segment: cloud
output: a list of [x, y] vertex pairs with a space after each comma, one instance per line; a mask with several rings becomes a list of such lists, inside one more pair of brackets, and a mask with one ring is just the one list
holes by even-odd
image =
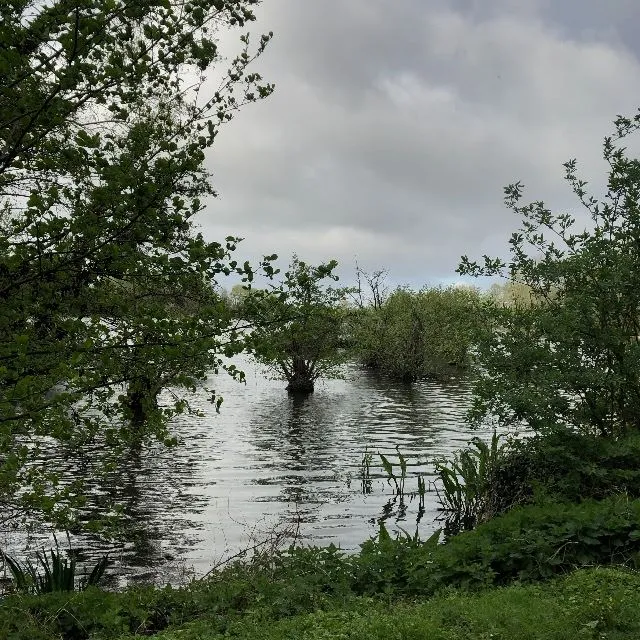
[[606, 3], [615, 18], [598, 26], [584, 18], [576, 31], [568, 7], [602, 17], [601, 5], [571, 0], [560, 13], [548, 2], [502, 0], [490, 14], [484, 2], [443, 2], [360, 0], [302, 3], [296, 0], [271, 0], [260, 7], [259, 29], [273, 29], [277, 37], [256, 67], [276, 85], [276, 93], [265, 102], [249, 107], [224, 129], [208, 162], [221, 197], [209, 203], [199, 222], [211, 239], [231, 233], [245, 236], [243, 251], [251, 257], [275, 251], [287, 259], [294, 251], [311, 262], [337, 257], [348, 275], [356, 257], [365, 268], [387, 267], [396, 281], [417, 284], [452, 279], [460, 254], [505, 253], [506, 241], [518, 221], [502, 206], [502, 187], [521, 178], [531, 199], [544, 198], [554, 208], [574, 207], [575, 202], [562, 178], [564, 160], [578, 156], [585, 175], [600, 190], [605, 169], [601, 159], [601, 143], [617, 113], [631, 113], [640, 105], [640, 64], [637, 54], [619, 33], [633, 5]]

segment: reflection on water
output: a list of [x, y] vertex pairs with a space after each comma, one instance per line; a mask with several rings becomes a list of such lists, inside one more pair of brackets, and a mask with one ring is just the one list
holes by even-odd
[[[385, 518], [390, 529], [397, 523], [412, 532], [418, 518], [419, 500], [407, 498], [403, 506], [395, 497], [378, 462], [377, 451], [397, 460], [396, 447], [409, 459], [406, 492], [417, 491], [417, 473], [433, 476], [433, 458], [462, 447], [474, 434], [462, 420], [470, 402], [470, 389], [466, 382], [438, 383], [426, 380], [413, 385], [395, 384], [353, 366], [347, 369], [345, 379], [320, 383], [312, 397], [289, 397], [282, 382], [265, 379], [252, 363], [242, 362], [248, 378], [244, 386], [222, 375], [208, 382], [225, 400], [218, 415], [202, 392], [190, 403], [204, 415], [178, 417], [173, 427], [182, 444], [173, 450], [159, 446], [130, 450], [107, 476], [91, 482], [91, 509], [104, 511], [115, 498], [125, 505], [125, 513], [131, 523], [129, 543], [110, 550], [118, 563], [118, 570], [123, 576], [176, 580], [179, 567], [193, 567], [197, 575], [205, 573], [221, 557], [238, 551], [279, 522], [298, 522], [304, 543], [328, 544], [332, 542], [348, 550], [357, 549], [359, 543], [376, 532], [378, 520]], [[426, 511], [418, 524], [422, 537], [427, 536], [438, 526], [435, 494], [427, 493], [424, 503]], [[92, 477], [91, 453], [61, 461], [80, 476]], [[362, 492], [361, 463], [365, 452], [373, 453], [370, 493]], [[95, 557], [106, 548], [88, 536], [73, 541], [84, 550], [84, 558]]]

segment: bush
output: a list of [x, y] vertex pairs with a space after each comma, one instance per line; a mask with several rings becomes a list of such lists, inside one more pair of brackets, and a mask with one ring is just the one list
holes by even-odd
[[504, 512], [515, 505], [530, 502], [540, 497], [577, 502], [584, 499], [600, 499], [623, 493], [633, 498], [640, 498], [640, 436], [635, 435], [618, 440], [607, 439], [595, 436], [587, 436], [565, 430], [558, 430], [513, 443], [503, 453], [492, 473], [491, 491], [493, 495], [491, 502], [497, 512]]
[[446, 377], [466, 370], [471, 363], [471, 352], [479, 330], [483, 325], [484, 312], [479, 293], [475, 290], [450, 287], [446, 288], [424, 288], [417, 292], [401, 287], [391, 294], [379, 307], [362, 309], [355, 318], [352, 337], [358, 357], [362, 363], [393, 379], [409, 382], [413, 382], [422, 377]]
[[621, 564], [636, 566], [640, 561], [640, 500], [630, 501], [619, 498], [611, 498], [600, 502], [586, 501], [576, 505], [561, 503], [520, 507], [479, 526], [476, 530], [454, 536], [447, 543], [436, 548], [413, 545], [405, 540], [393, 541], [393, 548], [386, 542], [372, 541], [364, 544], [360, 555], [356, 560], [356, 576], [353, 589], [359, 594], [373, 595], [382, 591], [405, 595], [431, 595], [445, 587], [458, 587], [472, 589], [496, 585], [506, 585], [513, 581], [530, 582], [546, 579], [582, 566]]

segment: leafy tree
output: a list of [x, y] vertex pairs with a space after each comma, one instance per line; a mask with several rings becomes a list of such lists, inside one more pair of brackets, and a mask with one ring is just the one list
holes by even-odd
[[323, 285], [325, 280], [335, 281], [339, 278], [332, 273], [337, 265], [336, 260], [316, 267], [299, 260], [295, 255], [279, 287], [253, 295], [248, 302], [251, 317], [256, 323], [249, 341], [253, 355], [260, 362], [268, 366], [287, 381], [287, 390], [293, 393], [312, 393], [318, 378], [336, 375], [340, 366], [348, 358], [344, 345], [344, 322], [347, 310], [343, 303], [348, 290]]
[[0, 348], [0, 498], [4, 501], [17, 491], [27, 506], [45, 510], [51, 518], [69, 515], [59, 488], [65, 486], [55, 469], [27, 464], [44, 437], [79, 446], [99, 436], [115, 445], [127, 438], [131, 419], [147, 433], [165, 437], [166, 416], [186, 406], [180, 396], [169, 410], [157, 410], [156, 395], [167, 384], [190, 387], [221, 359], [240, 348], [239, 336], [221, 310], [213, 285], [218, 277], [237, 271], [248, 281], [254, 276], [250, 264], [239, 265], [231, 258], [238, 239], [230, 237], [221, 243], [207, 242], [194, 231], [193, 216], [203, 209], [202, 197], [215, 195], [202, 162], [219, 129], [242, 106], [268, 96], [274, 88], [248, 68], [271, 39], [267, 34], [252, 51], [248, 34], [241, 37], [242, 49], [216, 87], [209, 90], [204, 73], [222, 60], [215, 35], [218, 28], [243, 27], [254, 19], [255, 0], [192, 0], [188, 3], [163, 0], [14, 0], [0, 3]]
[[535, 306], [493, 309], [493, 329], [480, 344], [479, 355], [482, 372], [477, 385], [473, 418], [478, 421], [490, 415], [503, 424], [525, 423], [538, 430], [560, 425], [606, 436], [616, 436], [640, 428], [640, 161], [629, 157], [619, 141], [640, 128], [640, 114], [632, 119], [617, 117], [614, 135], [604, 140], [604, 157], [609, 167], [607, 192], [603, 200], [587, 195], [586, 182], [578, 178], [576, 160], [565, 162], [566, 179], [591, 219], [586, 230], [579, 230], [576, 218], [566, 213], [554, 214], [541, 201], [520, 205], [523, 189], [520, 182], [505, 188], [505, 202], [522, 220], [521, 227], [510, 239], [510, 262], [485, 257], [481, 265], [463, 256], [458, 272], [473, 275], [504, 275], [529, 288], [537, 299]]
[[232, 287], [228, 297], [230, 306], [235, 311], [241, 312], [251, 292], [255, 293], [257, 289], [253, 289], [241, 284], [236, 284]]
[[424, 376], [435, 376], [466, 368], [470, 363], [474, 337], [483, 316], [480, 296], [476, 290], [451, 287], [447, 288], [423, 289], [417, 292], [404, 288], [397, 289], [380, 304], [364, 308], [356, 317], [354, 333], [355, 347], [363, 363], [391, 377], [411, 383]]

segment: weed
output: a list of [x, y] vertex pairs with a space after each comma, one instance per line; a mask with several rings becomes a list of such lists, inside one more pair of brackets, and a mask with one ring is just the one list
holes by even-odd
[[373, 459], [373, 455], [365, 449], [361, 463], [360, 475], [361, 479], [361, 488], [364, 495], [370, 494], [372, 490], [372, 482], [370, 470]]
[[492, 479], [503, 453], [504, 445], [500, 445], [501, 437], [495, 431], [489, 445], [477, 437], [470, 442], [471, 446], [454, 454], [452, 459], [436, 460], [435, 467], [441, 486], [435, 484], [436, 491], [442, 510], [448, 513], [447, 529], [454, 534], [459, 531], [472, 529], [479, 523], [486, 521], [496, 514], [492, 504]]
[[102, 557], [89, 573], [78, 579], [76, 573], [76, 559], [72, 556], [64, 558], [60, 550], [57, 546], [55, 550], [36, 552], [36, 564], [28, 560], [23, 564], [4, 553], [1, 554], [12, 576], [16, 591], [40, 594], [62, 591], [74, 591], [77, 585], [81, 590], [98, 584], [108, 565], [108, 556]]
[[383, 468], [387, 475], [387, 481], [390, 486], [393, 482], [394, 488], [394, 493], [403, 501], [405, 493], [404, 489], [407, 472], [407, 464], [406, 459], [400, 451], [398, 446], [396, 446], [397, 455], [399, 460], [398, 465], [400, 469], [400, 473], [398, 476], [394, 470], [394, 466], [384, 454], [380, 453], [379, 454]]

